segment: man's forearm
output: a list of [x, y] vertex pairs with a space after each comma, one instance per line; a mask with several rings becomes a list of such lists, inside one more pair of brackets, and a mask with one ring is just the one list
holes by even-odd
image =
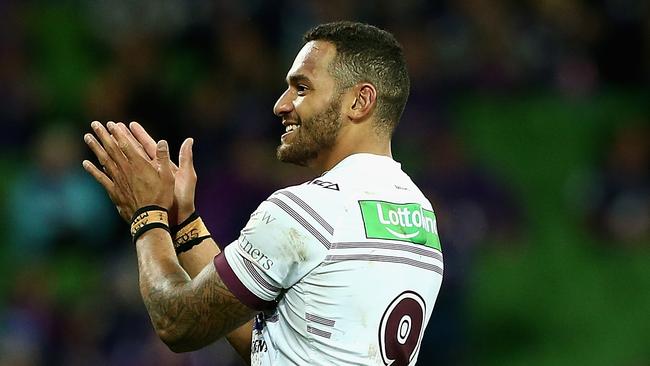
[[[206, 265], [210, 265], [214, 257], [220, 253], [220, 249], [216, 243], [212, 238], [207, 238], [198, 245], [189, 250], [178, 255], [178, 258], [181, 265], [191, 278], [194, 278]], [[231, 332], [227, 336], [227, 340], [231, 345], [244, 360], [249, 365], [250, 360], [253, 320], [250, 321]]]
[[144, 234], [136, 243], [139, 273], [140, 291], [144, 302], [154, 327], [163, 341], [172, 335], [168, 334], [173, 332], [174, 325], [182, 311], [178, 306], [172, 307], [174, 297], [180, 297], [179, 289], [188, 284], [191, 278], [182, 268], [178, 262], [169, 234], [161, 229], [153, 229], [149, 232]]
[[214, 257], [220, 253], [220, 250], [215, 241], [211, 238], [207, 238], [200, 243], [189, 250], [178, 255], [178, 259], [180, 264], [190, 277], [193, 278], [203, 270], [206, 265], [211, 264]]
[[234, 297], [216, 274], [213, 266], [208, 266], [192, 280], [179, 264], [169, 234], [161, 229], [153, 229], [141, 236], [136, 245], [140, 275], [140, 290], [145, 304], [155, 329], [160, 338], [174, 351], [188, 351], [200, 348], [227, 334], [253, 317], [253, 311], [241, 305], [238, 300]]

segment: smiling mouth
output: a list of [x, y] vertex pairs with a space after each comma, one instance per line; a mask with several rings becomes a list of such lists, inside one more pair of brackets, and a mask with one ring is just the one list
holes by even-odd
[[286, 125], [286, 131], [287, 133], [292, 132], [296, 130], [301, 126], [297, 124]]
[[285, 126], [285, 131], [286, 131], [281, 137], [281, 141], [284, 142], [286, 138], [295, 132], [297, 132], [300, 127], [300, 125], [296, 124], [290, 124]]

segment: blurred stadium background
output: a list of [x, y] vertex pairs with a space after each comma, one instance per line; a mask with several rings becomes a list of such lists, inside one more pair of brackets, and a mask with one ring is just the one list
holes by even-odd
[[309, 179], [311, 172], [275, 162], [274, 153], [282, 128], [270, 109], [285, 86], [283, 78], [299, 46], [301, 32], [322, 21], [349, 19], [369, 22], [392, 31], [404, 45], [412, 79], [412, 95], [394, 141], [395, 157], [434, 201], [446, 258], [446, 278], [420, 353], [421, 365], [650, 365], [650, 3], [643, 0], [599, 0], [317, 1], [100, 0], [94, 1], [0, 1], [0, 238], [0, 365], [236, 365], [240, 363], [223, 341], [192, 354], [173, 355], [154, 336], [137, 289], [136, 261], [127, 231], [101, 189], [81, 168], [81, 159], [91, 157], [82, 140], [91, 120], [139, 121], [159, 138], [167, 138], [176, 152], [184, 136], [196, 137], [195, 156], [199, 176], [197, 206], [217, 239], [225, 243], [234, 238], [256, 205], [277, 188]]

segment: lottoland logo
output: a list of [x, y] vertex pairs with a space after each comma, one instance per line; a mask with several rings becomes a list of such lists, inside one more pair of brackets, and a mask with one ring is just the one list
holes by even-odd
[[422, 208], [420, 204], [415, 203], [401, 204], [378, 201], [365, 200], [359, 202], [364, 223], [366, 234], [368, 238], [397, 240], [420, 244], [441, 250], [441, 248], [436, 227], [436, 220], [434, 212]]

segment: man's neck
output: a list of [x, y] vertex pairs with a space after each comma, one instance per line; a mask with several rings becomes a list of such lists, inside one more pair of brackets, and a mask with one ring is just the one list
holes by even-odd
[[320, 173], [322, 173], [331, 169], [344, 159], [354, 154], [363, 153], [392, 157], [390, 141], [382, 144], [374, 143], [361, 143], [347, 147], [340, 144], [331, 149], [321, 152], [317, 158], [310, 162], [309, 167], [314, 169]]

